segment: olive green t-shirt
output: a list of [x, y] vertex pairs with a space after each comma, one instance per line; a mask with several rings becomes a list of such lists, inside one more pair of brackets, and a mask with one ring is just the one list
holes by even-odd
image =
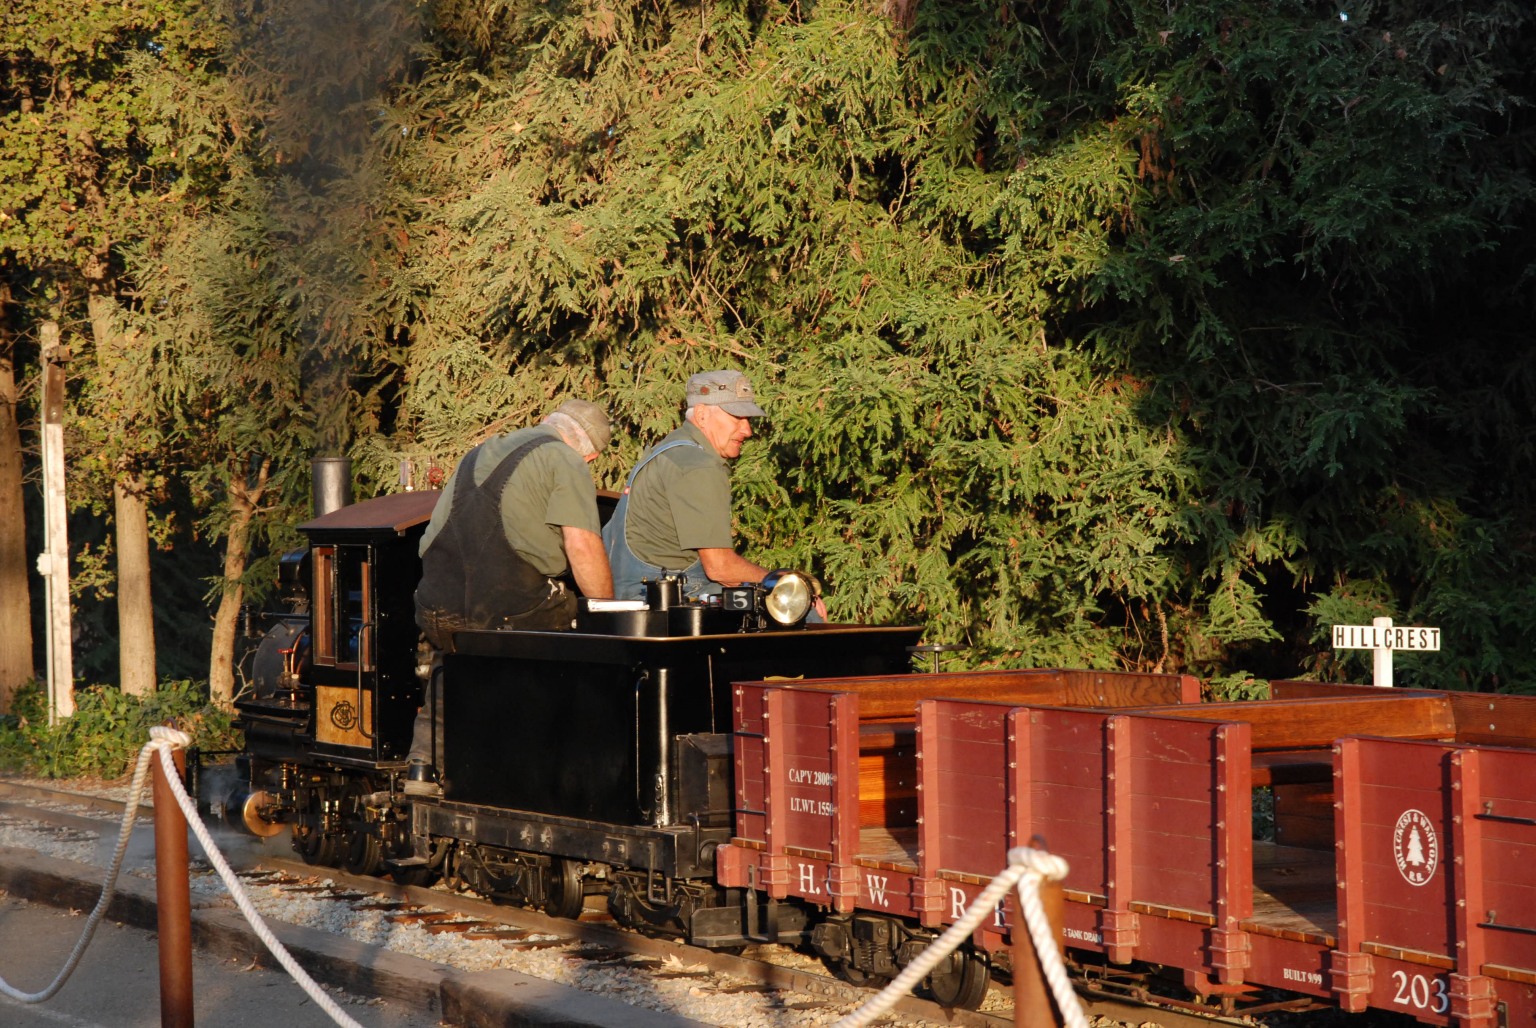
[[631, 550], [642, 560], [668, 570], [683, 570], [695, 562], [699, 548], [732, 548], [731, 492], [728, 466], [693, 424], [686, 422], [658, 443], [658, 447], [680, 439], [697, 445], [672, 446], [642, 468], [631, 487], [626, 518], [626, 540]]
[[[555, 429], [541, 425], [519, 430], [480, 443], [473, 471], [476, 486], [484, 482], [506, 456], [523, 443], [543, 434], [555, 438], [556, 444], [541, 445], [526, 455], [503, 491], [501, 509], [503, 529], [511, 546], [541, 573], [553, 577], [568, 570], [561, 529], [565, 525], [600, 533], [595, 485], [584, 461], [573, 448], [563, 442]], [[445, 485], [418, 550], [424, 553], [450, 514], [458, 469]]]

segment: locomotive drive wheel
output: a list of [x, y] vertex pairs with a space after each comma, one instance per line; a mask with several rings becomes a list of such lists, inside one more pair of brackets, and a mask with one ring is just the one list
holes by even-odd
[[349, 873], [367, 876], [376, 875], [381, 868], [383, 860], [383, 849], [380, 837], [374, 831], [369, 831], [363, 799], [366, 794], [366, 784], [359, 782], [351, 782], [345, 787], [341, 808], [344, 829], [345, 851], [344, 867]]
[[584, 900], [578, 862], [565, 858], [554, 858], [543, 871], [545, 896], [544, 910], [549, 916], [574, 920], [580, 917], [584, 904]]
[[344, 867], [349, 873], [362, 876], [372, 876], [377, 874], [383, 865], [382, 845], [377, 835], [364, 831], [356, 831], [350, 836]]
[[294, 846], [306, 863], [315, 866], [336, 866], [340, 851], [340, 838], [337, 833], [326, 830], [323, 790], [311, 789], [307, 791], [305, 809], [294, 827]]
[[957, 953], [952, 958], [960, 963], [959, 968], [944, 974], [931, 974], [926, 981], [926, 986], [933, 999], [942, 1006], [952, 1008], [977, 1009], [985, 997], [990, 976], [988, 965], [982, 960], [972, 955]]

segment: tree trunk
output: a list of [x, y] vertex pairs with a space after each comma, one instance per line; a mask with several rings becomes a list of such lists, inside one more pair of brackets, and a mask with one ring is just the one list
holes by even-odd
[[23, 492], [23, 454], [21, 442], [15, 364], [15, 340], [8, 330], [0, 328], [0, 405], [0, 713], [9, 712], [15, 690], [35, 675], [32, 629], [30, 581], [31, 569], [27, 554]]
[[235, 637], [243, 592], [242, 580], [248, 564], [250, 527], [266, 488], [271, 462], [263, 460], [253, 484], [240, 477], [238, 470], [232, 475], [229, 489], [231, 518], [227, 534], [224, 562], [224, 585], [215, 614], [209, 675], [211, 702], [227, 709], [232, 708], [236, 687], [234, 668]]
[[[150, 548], [145, 477], [133, 468], [134, 455], [129, 440], [116, 440], [123, 450], [118, 453], [116, 478], [113, 485], [116, 532], [120, 688], [129, 695], [142, 696], [155, 692], [157, 681], [149, 556]], [[113, 376], [125, 358], [117, 320], [117, 304], [106, 289], [90, 294], [88, 304], [98, 368], [103, 379], [102, 389], [114, 390]]]
[[117, 597], [121, 688], [127, 695], [142, 696], [153, 693], [157, 685], [156, 662], [149, 559], [149, 540], [147, 508], [142, 477], [131, 473], [122, 473], [114, 486], [117, 553]]

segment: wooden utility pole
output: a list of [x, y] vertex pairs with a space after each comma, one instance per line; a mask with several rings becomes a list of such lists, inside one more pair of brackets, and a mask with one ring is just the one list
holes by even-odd
[[61, 343], [59, 325], [50, 321], [41, 325], [42, 391], [42, 445], [45, 523], [45, 549], [38, 561], [38, 570], [45, 578], [47, 601], [47, 658], [50, 724], [75, 713], [73, 690], [72, 649], [63, 432], [63, 416], [66, 381], [64, 373], [69, 351]]

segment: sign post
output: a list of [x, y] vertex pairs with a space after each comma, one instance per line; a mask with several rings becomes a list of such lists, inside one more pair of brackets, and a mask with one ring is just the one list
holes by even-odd
[[1393, 687], [1393, 655], [1395, 651], [1418, 652], [1440, 651], [1440, 627], [1394, 627], [1390, 617], [1376, 617], [1370, 626], [1334, 625], [1332, 631], [1332, 640], [1334, 649], [1368, 649], [1373, 651], [1374, 685], [1378, 687]]
[[74, 715], [72, 651], [63, 421], [66, 383], [64, 363], [68, 358], [67, 348], [61, 343], [59, 325], [50, 321], [41, 325], [42, 387], [42, 459], [44, 484], [45, 549], [38, 559], [38, 572], [44, 576], [47, 600], [46, 633], [48, 652], [49, 724]]

